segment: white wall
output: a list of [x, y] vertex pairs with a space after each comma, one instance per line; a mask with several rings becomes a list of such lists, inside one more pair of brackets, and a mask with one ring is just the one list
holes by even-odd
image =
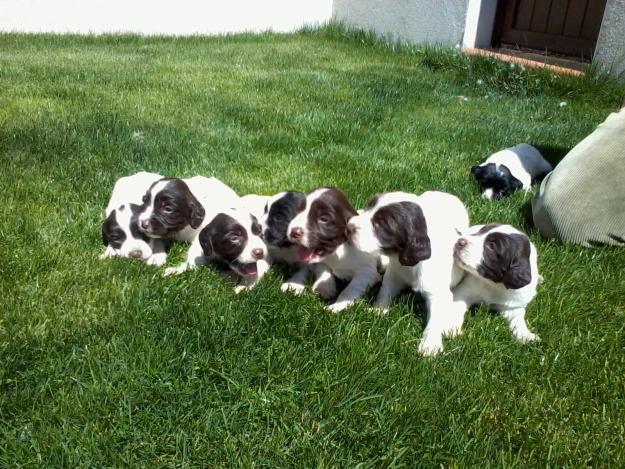
[[331, 19], [332, 0], [105, 0], [0, 0], [0, 31], [76, 33], [97, 33], [130, 32], [146, 34], [180, 35], [203, 34], [215, 34], [232, 32], [272, 30], [278, 32], [292, 31], [306, 24], [324, 23]]
[[469, 0], [334, 0], [333, 11], [333, 18], [350, 26], [370, 30], [390, 39], [411, 42], [424, 42], [450, 45], [461, 44], [465, 28], [465, 19]]
[[608, 0], [593, 60], [604, 69], [612, 71], [619, 74], [625, 75], [625, 0]]
[[466, 25], [463, 40], [463, 46], [471, 48], [480, 47], [490, 47], [491, 45], [498, 0], [469, 0], [466, 18]]

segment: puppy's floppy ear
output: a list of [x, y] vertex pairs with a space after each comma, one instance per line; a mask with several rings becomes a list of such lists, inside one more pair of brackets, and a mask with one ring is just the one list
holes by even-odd
[[294, 212], [299, 212], [304, 210], [306, 205], [306, 194], [302, 192], [294, 191], [288, 191], [285, 197], [287, 201], [291, 204]]
[[417, 236], [412, 237], [400, 252], [398, 258], [401, 265], [408, 266], [414, 266], [419, 262], [427, 259], [431, 257], [431, 247], [429, 237], [423, 232], [413, 233]]
[[408, 214], [405, 220], [407, 227], [407, 242], [402, 250], [399, 254], [399, 258], [400, 264], [407, 266], [414, 266], [419, 262], [427, 259], [431, 257], [431, 246], [427, 231], [427, 224], [422, 210], [420, 206], [416, 204], [407, 204]]
[[190, 197], [189, 201], [191, 209], [190, 223], [191, 227], [195, 229], [199, 227], [203, 221], [205, 216], [205, 210], [198, 200], [190, 193]]
[[213, 252], [212, 240], [211, 225], [209, 224], [201, 230], [198, 236], [199, 241], [203, 251], [205, 257], [210, 257]]
[[380, 243], [382, 249], [388, 253], [397, 253], [400, 264], [406, 266], [412, 266], [431, 257], [431, 247], [429, 238], [427, 234], [427, 224], [420, 206], [412, 202], [397, 202], [383, 207], [377, 210], [372, 219], [374, 223], [374, 232]]
[[503, 283], [506, 288], [513, 289], [518, 289], [528, 285], [531, 281], [531, 268], [529, 260], [529, 255], [524, 252], [518, 252], [512, 259], [509, 269], [505, 273], [503, 277]]
[[511, 175], [510, 184], [511, 188], [511, 192], [522, 188], [523, 186], [522, 182], [516, 178], [512, 176]]

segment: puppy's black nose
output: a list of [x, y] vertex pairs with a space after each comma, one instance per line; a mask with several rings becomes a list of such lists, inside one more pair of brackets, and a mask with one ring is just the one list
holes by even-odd
[[299, 227], [296, 227], [291, 230], [290, 237], [295, 240], [298, 240], [302, 238], [304, 233], [303, 229]]
[[129, 256], [133, 258], [138, 258], [136, 259], [142, 258], [142, 254], [141, 250], [137, 249], [130, 251]]
[[264, 258], [264, 252], [262, 248], [254, 248], [251, 253], [252, 257], [257, 260], [260, 260]]
[[358, 229], [357, 226], [351, 223], [348, 223], [346, 227], [346, 234], [348, 238], [350, 238], [356, 233]]
[[465, 247], [468, 243], [467, 239], [465, 238], [459, 238], [456, 243], [458, 247]]
[[145, 230], [149, 229], [150, 228], [150, 224], [149, 220], [146, 219], [141, 221], [141, 228]]

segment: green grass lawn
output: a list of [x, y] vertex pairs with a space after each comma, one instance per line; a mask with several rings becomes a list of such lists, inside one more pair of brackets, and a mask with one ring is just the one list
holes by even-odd
[[[384, 46], [368, 36], [332, 27], [290, 35], [246, 35], [218, 38], [67, 37], [0, 34], [0, 466], [49, 467], [527, 467], [625, 466], [625, 251], [616, 249], [583, 249], [540, 239], [528, 220], [529, 193], [492, 203], [481, 199], [468, 168], [494, 151], [523, 141], [539, 146], [555, 162], [621, 104], [625, 88], [603, 77], [564, 78], [480, 59], [465, 59], [455, 52]], [[240, 193], [263, 193], [337, 185], [360, 207], [375, 192], [390, 190], [418, 192], [434, 188], [457, 194], [467, 205], [474, 224], [502, 220], [524, 228], [537, 246], [544, 283], [528, 311], [529, 326], [544, 339], [538, 344], [518, 345], [502, 319], [481, 309], [466, 319], [463, 337], [447, 341], [444, 354], [429, 360], [415, 353], [423, 328], [421, 300], [414, 293], [400, 297], [385, 317], [370, 313], [363, 302], [339, 315], [330, 315], [311, 292], [297, 298], [278, 291], [285, 271], [272, 272], [254, 291], [239, 295], [209, 266], [176, 278], [162, 278], [160, 270], [129, 260], [98, 261], [102, 213], [115, 179], [141, 169], [172, 175], [216, 175]], [[168, 264], [182, 260], [184, 246], [176, 246]]]

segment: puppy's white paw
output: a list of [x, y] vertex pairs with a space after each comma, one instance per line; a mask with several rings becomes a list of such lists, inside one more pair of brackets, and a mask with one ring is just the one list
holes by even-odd
[[114, 256], [116, 255], [115, 251], [112, 248], [108, 247], [107, 248], [98, 258], [99, 260], [103, 260]]
[[454, 327], [450, 327], [443, 332], [444, 337], [453, 338], [462, 335], [463, 331], [461, 326], [452, 326]]
[[249, 291], [251, 288], [251, 286], [247, 285], [236, 285], [234, 288], [234, 293], [237, 294], [238, 294], [245, 291]]
[[329, 305], [327, 305], [326, 308], [327, 309], [332, 313], [336, 313], [340, 312], [344, 310], [351, 305], [351, 302], [339, 302]]
[[281, 291], [286, 292], [293, 293], [291, 294], [299, 295], [303, 293], [305, 289], [305, 285], [303, 285], [298, 283], [290, 282], [286, 282], [281, 285]]
[[164, 265], [166, 261], [167, 257], [167, 253], [159, 253], [151, 255], [146, 261], [147, 266], [148, 265], [157, 266], [159, 267]]
[[335, 297], [337, 293], [336, 284], [333, 278], [332, 280], [321, 282], [316, 283], [313, 287], [313, 291], [320, 296], [323, 300], [329, 300]]
[[387, 315], [389, 311], [389, 307], [384, 307], [376, 305], [375, 305], [368, 308], [371, 312], [382, 316]]
[[170, 267], [166, 269], [165, 270], [163, 275], [165, 276], [169, 276], [181, 274], [187, 270], [187, 268], [185, 264], [175, 267]]
[[436, 356], [438, 354], [443, 351], [443, 345], [441, 340], [433, 340], [429, 338], [425, 338], [427, 339], [422, 339], [419, 345], [418, 350], [421, 355], [428, 357]]
[[525, 343], [538, 342], [542, 339], [536, 334], [529, 332], [529, 333], [521, 335], [516, 335], [516, 339], [521, 343]]

